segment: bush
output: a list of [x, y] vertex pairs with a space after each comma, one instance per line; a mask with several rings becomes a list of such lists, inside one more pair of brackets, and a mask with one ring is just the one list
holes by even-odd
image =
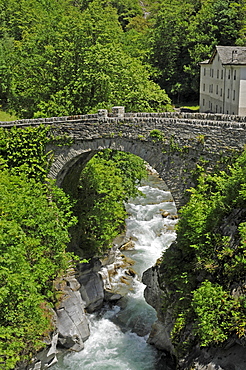
[[69, 239], [68, 229], [75, 221], [71, 214], [69, 200], [61, 190], [54, 187], [50, 184], [45, 185], [29, 179], [24, 175], [14, 175], [5, 170], [0, 172], [0, 211], [1, 215], [0, 224], [0, 322], [1, 326], [0, 333], [0, 362], [4, 364], [4, 370], [12, 369], [19, 360], [27, 359], [37, 350], [44, 346], [42, 340], [51, 328], [49, 305], [53, 300], [52, 280], [67, 268], [71, 255], [64, 252]]

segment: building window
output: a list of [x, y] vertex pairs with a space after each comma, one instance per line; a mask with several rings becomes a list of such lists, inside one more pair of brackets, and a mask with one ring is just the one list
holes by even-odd
[[205, 99], [203, 99], [203, 107], [205, 104]]
[[212, 83], [209, 87], [209, 92], [212, 93], [213, 93], [213, 85]]
[[233, 50], [232, 53], [232, 61], [237, 60], [237, 50]]
[[220, 96], [222, 96], [222, 87], [220, 91]]
[[220, 113], [222, 113], [222, 107], [220, 107]]
[[213, 77], [213, 72], [214, 72], [212, 68], [210, 68], [210, 77]]
[[227, 98], [231, 97], [230, 96], [230, 89], [228, 89]]
[[216, 114], [218, 111], [218, 105], [216, 105]]
[[203, 84], [203, 91], [205, 91], [205, 84]]
[[218, 94], [218, 85], [216, 85], [216, 94]]
[[217, 70], [217, 80], [219, 77], [219, 70]]
[[233, 100], [235, 100], [235, 90], [233, 90]]
[[223, 79], [223, 70], [221, 70], [221, 79]]
[[206, 68], [204, 68], [204, 76], [206, 76]]
[[236, 80], [236, 70], [234, 70], [234, 80]]
[[230, 70], [228, 70], [228, 79], [230, 79]]

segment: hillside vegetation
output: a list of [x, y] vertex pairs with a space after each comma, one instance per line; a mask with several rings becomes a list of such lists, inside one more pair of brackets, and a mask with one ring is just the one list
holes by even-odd
[[164, 294], [163, 306], [164, 312], [171, 308], [175, 322], [172, 334], [172, 339], [179, 356], [184, 355], [187, 350], [194, 347], [197, 343], [203, 346], [214, 346], [222, 344], [230, 337], [245, 339], [246, 321], [246, 299], [245, 292], [246, 248], [246, 150], [232, 166], [228, 166], [227, 170], [213, 175], [202, 172], [198, 179], [198, 186], [190, 190], [191, 194], [189, 202], [181, 210], [181, 217], [177, 230], [177, 243], [164, 253], [161, 268], [163, 278]]
[[170, 109], [170, 97], [175, 103], [183, 99], [195, 101], [198, 96], [199, 68], [198, 63], [210, 56], [215, 45], [245, 45], [245, 33], [246, 7], [245, 0], [236, 1], [222, 0], [177, 0], [173, 1], [165, 0], [156, 1], [122, 0], [103, 1], [99, 0], [42, 0], [0, 0], [0, 100], [3, 108], [16, 113], [21, 118], [67, 115], [94, 112], [99, 108], [109, 108], [115, 105], [124, 105], [127, 111], [157, 111]]

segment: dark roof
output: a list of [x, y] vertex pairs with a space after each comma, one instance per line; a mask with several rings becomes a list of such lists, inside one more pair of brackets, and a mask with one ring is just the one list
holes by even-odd
[[222, 64], [225, 65], [246, 65], [246, 47], [234, 46], [216, 46], [216, 48], [211, 58], [199, 64], [211, 64], [216, 54], [218, 53], [220, 59]]

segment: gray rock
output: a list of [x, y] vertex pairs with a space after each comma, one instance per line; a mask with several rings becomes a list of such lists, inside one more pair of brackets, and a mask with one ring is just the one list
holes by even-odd
[[109, 291], [106, 290], [105, 293], [105, 301], [112, 302], [118, 301], [118, 300], [122, 299], [122, 295]]
[[179, 365], [181, 370], [195, 369], [198, 370], [246, 370], [246, 348], [243, 346], [237, 344], [233, 344], [230, 348], [215, 348], [211, 347], [202, 349], [198, 347], [193, 350], [187, 357], [180, 361]]
[[148, 343], [154, 345], [157, 349], [161, 350], [166, 351], [173, 355], [175, 351], [170, 338], [170, 334], [173, 327], [173, 321], [170, 312], [166, 312], [164, 316], [162, 307], [163, 303], [163, 292], [160, 287], [159, 282], [159, 265], [157, 264], [144, 272], [142, 279], [142, 281], [146, 286], [144, 293], [145, 300], [149, 304], [155, 309], [157, 313], [158, 319], [153, 325], [148, 339]]
[[168, 352], [169, 353], [173, 355], [175, 352], [174, 348], [170, 339], [170, 335], [173, 324], [173, 323], [170, 317], [168, 323], [168, 316], [165, 323], [162, 322], [158, 320], [152, 325], [152, 328], [149, 337], [147, 341], [150, 344], [154, 345], [157, 349]]
[[101, 308], [103, 303], [104, 297], [104, 288], [102, 279], [101, 275], [96, 272], [91, 272], [87, 274], [79, 277], [78, 279], [81, 285], [80, 290], [79, 290], [83, 301], [84, 301], [86, 311], [90, 313], [91, 313]]
[[52, 338], [50, 349], [48, 350], [47, 357], [53, 356], [56, 355], [57, 350], [56, 349], [57, 344], [58, 340], [58, 333], [55, 333]]
[[57, 316], [58, 318], [57, 323], [58, 339], [58, 343], [67, 348], [78, 351], [84, 348], [83, 342], [88, 339], [89, 335], [89, 327], [87, 319], [85, 315], [84, 307], [82, 299], [80, 295], [79, 291], [73, 291], [67, 287], [67, 295], [61, 304], [57, 312]]
[[162, 302], [161, 295], [162, 297], [162, 291], [160, 288], [158, 279], [159, 267], [158, 265], [155, 265], [144, 272], [142, 277], [142, 281], [146, 286], [145, 290], [144, 291], [144, 295], [146, 302], [152, 306], [157, 312], [161, 312]]

